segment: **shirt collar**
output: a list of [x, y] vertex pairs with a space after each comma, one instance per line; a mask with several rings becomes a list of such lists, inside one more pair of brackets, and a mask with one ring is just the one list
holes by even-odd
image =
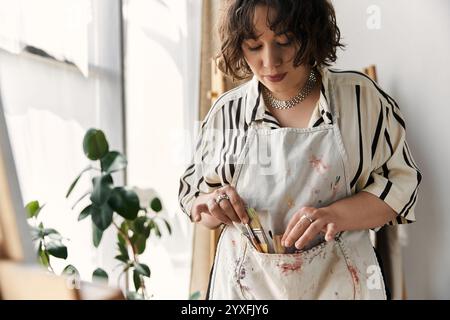
[[249, 89], [247, 93], [246, 106], [246, 121], [249, 126], [253, 121], [262, 120], [265, 112], [266, 108], [263, 97], [262, 99], [261, 87], [260, 83], [256, 76], [254, 76], [250, 81], [249, 85]]
[[[246, 123], [249, 125], [254, 121], [262, 120], [266, 111], [266, 106], [262, 97], [261, 86], [255, 75], [249, 82], [249, 87], [247, 92], [246, 105]], [[325, 67], [318, 70], [321, 75], [322, 82], [321, 87], [321, 98], [325, 98], [325, 103], [321, 103], [320, 106], [324, 108], [324, 111], [330, 112], [329, 103], [329, 94], [330, 90], [329, 85], [329, 69]]]

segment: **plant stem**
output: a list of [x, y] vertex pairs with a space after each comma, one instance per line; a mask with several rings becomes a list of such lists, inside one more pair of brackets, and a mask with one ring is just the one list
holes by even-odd
[[136, 250], [127, 234], [123, 232], [117, 224], [113, 221], [112, 223], [120, 234], [124, 237], [125, 240], [131, 248], [132, 250], [133, 256], [133, 260], [136, 262], [138, 262], [138, 258], [136, 252]]
[[[114, 220], [112, 223], [117, 230], [123, 237], [130, 247], [131, 247], [133, 256], [133, 260], [135, 263], [139, 263], [138, 254], [135, 252], [137, 251], [135, 247], [132, 243], [130, 238], [129, 238], [128, 234], [124, 233], [116, 223]], [[145, 300], [147, 296], [144, 278], [141, 276], [139, 276], [141, 285], [142, 293], [144, 297]]]

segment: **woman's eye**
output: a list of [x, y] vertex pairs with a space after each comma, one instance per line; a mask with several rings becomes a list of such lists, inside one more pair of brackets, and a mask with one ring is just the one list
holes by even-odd
[[252, 47], [250, 46], [248, 47], [250, 51], [256, 51], [260, 49], [262, 47], [260, 46]]
[[291, 41], [287, 41], [289, 42], [278, 43], [278, 45], [283, 46], [289, 46], [293, 43]]

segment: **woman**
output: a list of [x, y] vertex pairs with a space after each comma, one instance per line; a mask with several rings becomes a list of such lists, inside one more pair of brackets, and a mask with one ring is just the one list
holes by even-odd
[[[239, 79], [254, 76], [251, 80], [221, 96], [203, 121], [193, 161], [180, 180], [179, 198], [182, 210], [194, 221], [210, 228], [225, 225], [218, 246], [210, 284], [209, 299], [385, 299], [386, 295], [381, 272], [369, 238], [369, 229], [378, 229], [386, 224], [409, 223], [415, 221], [414, 210], [421, 176], [405, 140], [405, 121], [395, 101], [366, 76], [356, 72], [341, 72], [328, 68], [336, 59], [336, 48], [342, 46], [333, 8], [328, 0], [233, 0], [229, 2], [219, 29], [221, 38], [220, 67], [225, 73]], [[249, 221], [245, 206], [255, 208], [265, 229], [282, 236], [281, 242], [289, 254], [270, 254], [258, 252], [238, 226]]]

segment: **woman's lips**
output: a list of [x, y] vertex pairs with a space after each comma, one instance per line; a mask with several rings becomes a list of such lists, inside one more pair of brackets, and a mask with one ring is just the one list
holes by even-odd
[[272, 82], [279, 82], [283, 80], [287, 73], [281, 73], [283, 74], [269, 75], [265, 76], [265, 78]]

